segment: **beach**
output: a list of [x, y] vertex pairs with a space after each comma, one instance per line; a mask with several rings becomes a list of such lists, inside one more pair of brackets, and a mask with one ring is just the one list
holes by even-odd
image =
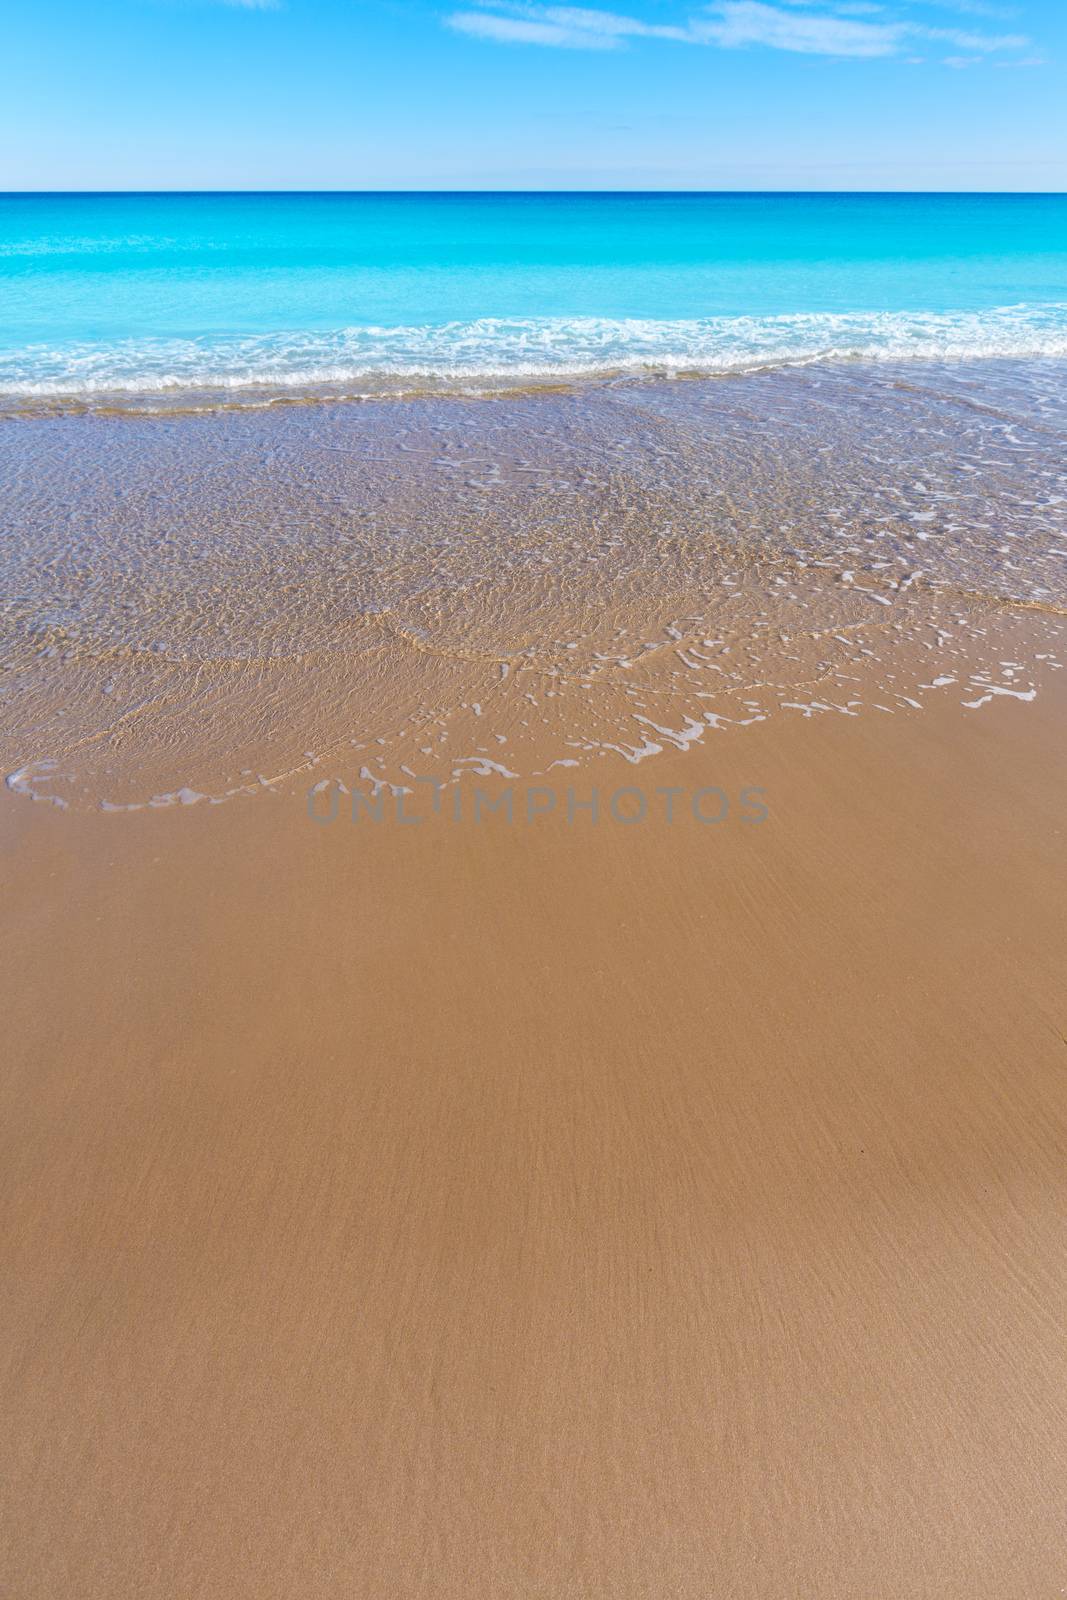
[[[413, 1596], [924, 1593], [1026, 1600], [1060, 1591], [1062, 1535], [1065, 1148], [1063, 615], [1052, 414], [1010, 400], [1031, 373], [981, 380], [790, 374], [717, 385], [182, 417], [42, 417], [7, 423], [17, 515], [3, 724], [7, 1063], [4, 1075], [6, 1585], [19, 1596]], [[881, 505], [864, 467], [863, 417], [897, 464]]]
[[[107, 815], [3, 799], [7, 885], [3, 940], [9, 1056], [4, 1078], [6, 1585], [20, 1596], [257, 1596], [933, 1594], [1029, 1600], [1062, 1587], [1065, 1153], [1063, 675], [1028, 704], [997, 697], [975, 712], [946, 702], [898, 716], [774, 718], [656, 758], [656, 786], [683, 790], [673, 825], [565, 819], [561, 808], [526, 825], [504, 818], [313, 822], [300, 790], [227, 803]], [[766, 820], [704, 826], [687, 805], [695, 789], [763, 790]], [[1017, 621], [995, 643], [1018, 654]]]
[[0, 1584], [20, 1600], [500, 1600], [1039, 1599], [1063, 1594], [1067, 1266], [1067, 839], [1066, 208], [1061, 196], [172, 195], [0, 197], [0, 290], [13, 314], [0, 343], [0, 819], [5, 1060], [0, 1075], [0, 1426], [5, 1442]]

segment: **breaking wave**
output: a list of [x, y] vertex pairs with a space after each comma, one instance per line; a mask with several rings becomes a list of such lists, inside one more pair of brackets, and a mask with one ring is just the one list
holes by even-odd
[[724, 374], [825, 361], [956, 361], [1067, 356], [1067, 303], [954, 312], [810, 313], [753, 317], [725, 316], [681, 320], [607, 319], [586, 317], [483, 319], [418, 326], [354, 326], [336, 330], [30, 345], [0, 354], [0, 394], [16, 404], [119, 402], [124, 395], [180, 401], [191, 394], [213, 394], [232, 403], [298, 393], [359, 396], [442, 387], [478, 392], [504, 386], [619, 374], [650, 375]]

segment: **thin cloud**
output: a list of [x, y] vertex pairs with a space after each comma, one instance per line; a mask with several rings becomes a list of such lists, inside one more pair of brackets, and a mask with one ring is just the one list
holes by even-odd
[[694, 31], [707, 42], [727, 49], [755, 45], [797, 53], [871, 58], [896, 54], [906, 30], [901, 23], [858, 20], [855, 16], [830, 13], [813, 13], [797, 10], [783, 11], [760, 0], [726, 0], [715, 8], [712, 21], [694, 24]]
[[637, 19], [615, 13], [586, 8], [520, 4], [501, 0], [491, 9], [455, 12], [445, 19], [448, 26], [457, 31], [502, 43], [543, 45], [564, 48], [604, 50], [617, 48], [624, 39], [631, 37], [651, 37], [684, 42], [692, 38], [689, 28], [644, 23]]
[[[684, 41], [689, 37], [689, 27], [647, 23], [631, 17], [597, 9], [566, 6], [537, 7], [541, 15], [547, 15], [557, 25], [595, 33], [614, 38], [629, 36], [652, 37]], [[503, 5], [500, 0], [493, 0], [496, 9], [511, 11], [516, 14], [527, 14], [534, 8], [517, 0], [509, 0]]]
[[446, 17], [446, 25], [453, 30], [473, 37], [506, 44], [547, 46], [565, 48], [610, 50], [615, 47], [615, 41], [610, 37], [542, 21], [518, 18], [483, 12], [455, 12]]
[[961, 51], [986, 53], [1025, 48], [1031, 41], [1024, 35], [1007, 35], [993, 36], [942, 28], [916, 27], [909, 31], [931, 40], [952, 44]]
[[[447, 26], [460, 33], [498, 43], [600, 51], [619, 49], [635, 38], [655, 39], [727, 49], [760, 48], [840, 58], [880, 58], [900, 56], [911, 41], [925, 40], [952, 47], [948, 64], [958, 65], [961, 57], [1024, 49], [1031, 43], [1024, 35], [989, 34], [930, 25], [887, 15], [883, 7], [870, 0], [828, 0], [817, 6], [808, 0], [717, 0], [679, 25], [650, 23], [625, 14], [593, 8], [537, 4], [527, 0], [475, 0], [472, 8], [453, 12], [444, 19]], [[949, 0], [948, 8], [977, 8], [982, 0]]]

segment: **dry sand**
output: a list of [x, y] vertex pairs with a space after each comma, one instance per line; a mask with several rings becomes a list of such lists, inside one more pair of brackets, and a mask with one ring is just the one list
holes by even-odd
[[638, 825], [311, 825], [300, 794], [120, 817], [67, 814], [4, 795], [6, 1062], [2, 1076], [4, 1592], [20, 1600], [557, 1600], [839, 1600], [1052, 1600], [1067, 1590], [1067, 1052], [1064, 683], [1058, 682], [1033, 703], [765, 724], [656, 760], [650, 784], [765, 788], [770, 815], [763, 826]]

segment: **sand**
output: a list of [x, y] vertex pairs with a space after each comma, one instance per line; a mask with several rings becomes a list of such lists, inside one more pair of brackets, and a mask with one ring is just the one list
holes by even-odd
[[1067, 985], [1065, 674], [1029, 704], [1000, 698], [974, 712], [943, 701], [914, 714], [778, 718], [658, 757], [642, 784], [764, 789], [767, 822], [601, 824], [312, 824], [300, 788], [228, 804], [114, 815], [66, 813], [3, 793], [5, 1062], [2, 1074], [4, 1591], [20, 1600], [516, 1600], [520, 1598], [1053, 1600], [1067, 1585]]

